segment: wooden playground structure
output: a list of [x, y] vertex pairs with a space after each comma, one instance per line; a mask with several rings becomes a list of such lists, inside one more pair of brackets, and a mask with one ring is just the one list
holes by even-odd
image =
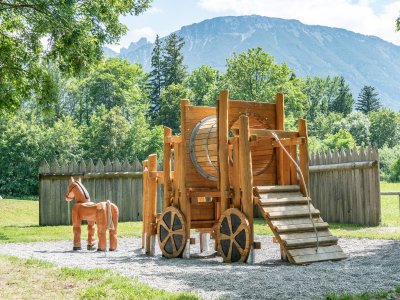
[[[204, 236], [209, 233], [215, 241], [215, 247], [225, 262], [254, 262], [254, 249], [260, 248], [260, 243], [254, 241], [254, 204], [258, 207], [274, 235], [274, 241], [280, 244], [282, 259], [297, 264], [309, 263], [318, 261], [343, 259], [347, 257], [337, 243], [338, 239], [330, 233], [327, 223], [323, 221], [318, 210], [311, 204], [308, 195], [308, 164], [307, 125], [305, 120], [298, 120], [298, 131], [285, 131], [284, 122], [284, 94], [276, 94], [276, 103], [264, 103], [229, 100], [228, 91], [221, 91], [216, 107], [203, 107], [191, 106], [188, 100], [181, 100], [181, 135], [173, 136], [170, 128], [164, 128], [164, 148], [163, 171], [157, 171], [157, 155], [151, 155], [143, 162], [143, 228], [142, 245], [147, 254], [154, 255], [155, 240], [157, 239], [163, 256], [170, 258], [181, 257], [189, 257], [191, 244], [190, 231], [196, 228], [200, 233], [201, 250], [204, 245]], [[156, 200], [157, 184], [164, 184], [163, 212], [157, 215]]]

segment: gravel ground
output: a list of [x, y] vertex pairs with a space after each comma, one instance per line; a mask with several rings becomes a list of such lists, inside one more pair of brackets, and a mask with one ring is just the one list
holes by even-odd
[[[61, 266], [65, 266], [85, 268], [109, 268], [127, 276], [138, 277], [140, 281], [144, 282], [155, 288], [159, 288], [174, 291], [193, 291], [207, 299], [221, 298], [226, 299], [311, 299], [320, 298], [329, 292], [344, 293], [357, 293], [391, 289], [400, 283], [400, 242], [396, 241], [360, 239], [340, 239], [339, 243], [349, 258], [338, 262], [324, 262], [303, 266], [295, 266], [279, 261], [279, 249], [277, 245], [272, 243], [271, 237], [263, 236], [257, 238], [262, 244], [262, 250], [256, 250], [256, 261], [255, 265], [237, 264], [223, 264], [220, 257], [208, 258], [200, 257], [189, 259], [168, 259], [162, 258], [159, 250], [154, 258], [145, 256], [140, 248], [141, 238], [128, 238], [119, 240], [119, 250], [115, 252], [102, 253], [92, 252], [84, 250], [76, 252], [71, 251], [72, 241], [33, 243], [0, 244], [0, 253], [26, 258], [32, 257], [49, 261]], [[191, 253], [195, 254], [199, 252], [198, 244], [191, 246]]]

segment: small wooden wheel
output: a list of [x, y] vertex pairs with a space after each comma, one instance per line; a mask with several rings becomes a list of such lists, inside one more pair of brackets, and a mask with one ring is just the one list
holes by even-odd
[[167, 207], [162, 213], [159, 220], [157, 224], [157, 230], [158, 242], [163, 255], [164, 256], [170, 258], [175, 258], [181, 256], [186, 245], [187, 236], [186, 225], [186, 221], [184, 216], [178, 208], [172, 207]]
[[248, 221], [244, 214], [239, 210], [235, 208], [230, 208], [222, 214], [218, 224], [218, 232], [219, 246], [218, 248], [224, 262], [243, 262], [247, 259], [250, 249], [250, 230]]

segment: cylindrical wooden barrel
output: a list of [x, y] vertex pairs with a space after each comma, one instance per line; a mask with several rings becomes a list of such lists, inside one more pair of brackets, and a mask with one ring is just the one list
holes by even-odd
[[218, 167], [217, 136], [217, 120], [216, 116], [212, 115], [205, 118], [198, 123], [195, 127], [191, 135], [189, 148], [190, 152], [190, 156], [193, 164], [196, 170], [204, 177], [210, 180], [216, 181], [218, 177]]

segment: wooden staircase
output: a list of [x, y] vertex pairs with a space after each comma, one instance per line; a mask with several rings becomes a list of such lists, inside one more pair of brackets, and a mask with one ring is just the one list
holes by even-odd
[[300, 264], [304, 264], [321, 261], [332, 260], [339, 260], [347, 258], [339, 245], [337, 245], [338, 239], [330, 233], [328, 223], [324, 222], [320, 216], [320, 212], [310, 202], [310, 209], [313, 221], [317, 230], [319, 245], [317, 252], [317, 240], [313, 224], [310, 219], [310, 215], [307, 198], [300, 191], [299, 185], [287, 185], [285, 186], [258, 186], [254, 188], [254, 193], [260, 210], [274, 234], [276, 241], [280, 243], [281, 249], [281, 254], [283, 259], [287, 258], [291, 263]]

